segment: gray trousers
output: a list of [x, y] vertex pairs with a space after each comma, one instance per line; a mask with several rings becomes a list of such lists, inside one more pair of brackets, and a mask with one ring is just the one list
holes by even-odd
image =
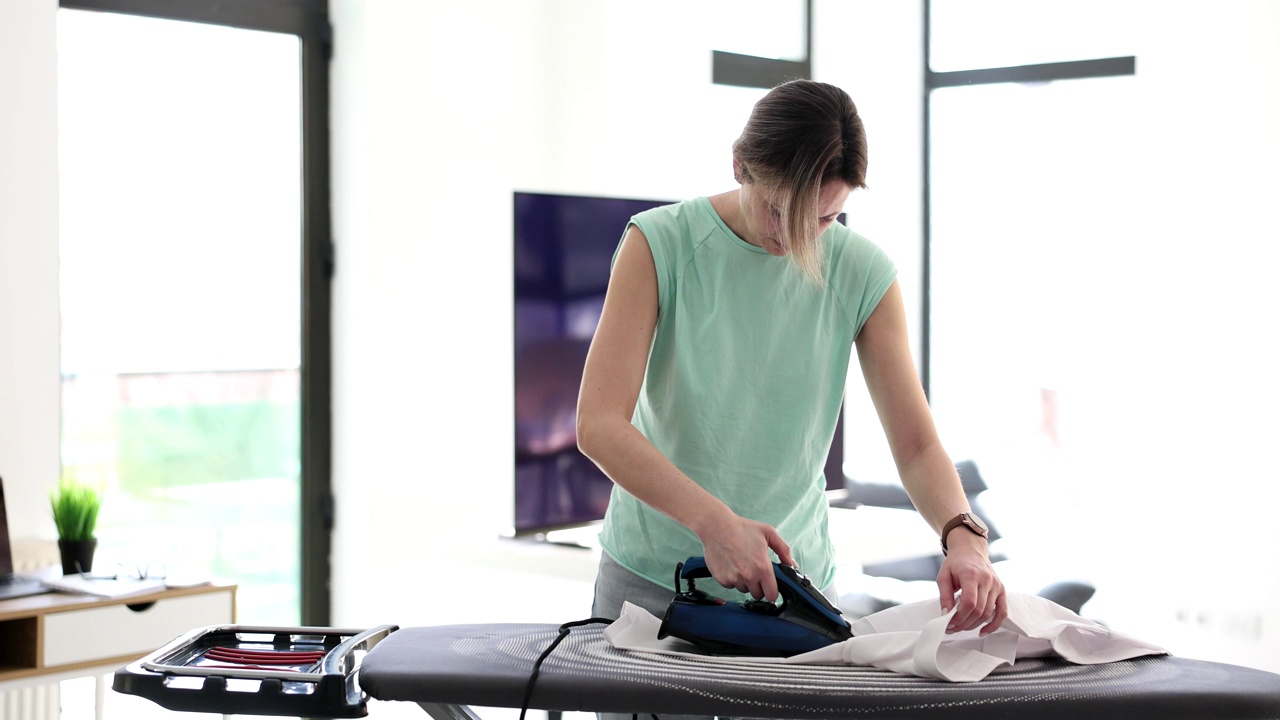
[[[670, 602], [676, 593], [674, 586], [663, 587], [637, 575], [621, 566], [606, 553], [601, 552], [598, 574], [595, 582], [592, 616], [614, 619], [620, 617], [623, 602], [627, 601], [644, 609], [659, 618], [663, 617]], [[632, 714], [597, 713], [598, 720], [631, 720]], [[675, 716], [665, 715], [661, 720], [712, 720], [701, 716]], [[642, 715], [641, 720], [649, 716]]]
[[674, 564], [673, 569], [673, 585], [661, 586], [641, 577], [621, 566], [607, 553], [602, 552], [595, 584], [592, 616], [614, 619], [620, 618], [623, 602], [627, 601], [644, 609], [659, 618], [663, 616], [671, 600], [678, 592], [674, 585]]

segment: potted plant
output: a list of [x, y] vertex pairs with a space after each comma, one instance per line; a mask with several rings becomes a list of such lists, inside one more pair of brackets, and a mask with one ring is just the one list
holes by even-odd
[[96, 542], [95, 529], [102, 498], [100, 490], [77, 481], [64, 478], [50, 494], [52, 511], [59, 538], [58, 542], [64, 575], [91, 571]]

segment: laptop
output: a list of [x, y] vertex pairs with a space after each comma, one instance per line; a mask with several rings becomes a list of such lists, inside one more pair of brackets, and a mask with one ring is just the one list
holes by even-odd
[[51, 591], [37, 578], [15, 574], [12, 556], [11, 542], [5, 503], [2, 478], [0, 478], [0, 599], [14, 598], [40, 594]]

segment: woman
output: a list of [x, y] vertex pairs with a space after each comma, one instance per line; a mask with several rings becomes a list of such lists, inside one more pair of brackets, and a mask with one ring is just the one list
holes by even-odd
[[879, 248], [835, 222], [852, 190], [865, 187], [866, 139], [850, 96], [834, 86], [800, 79], [776, 87], [757, 103], [731, 155], [737, 189], [645, 212], [631, 219], [616, 254], [602, 314], [586, 361], [578, 405], [578, 445], [615, 483], [601, 534], [602, 556], [593, 613], [617, 618], [623, 599], [661, 616], [672, 596], [674, 567], [688, 556], [703, 555], [716, 582], [758, 599], [777, 599], [772, 560], [796, 566], [830, 594], [835, 572], [822, 470], [839, 413], [853, 346], [905, 487], [922, 516], [941, 536], [946, 555], [937, 579], [943, 612], [958, 606], [948, 631], [994, 632], [1006, 618], [1005, 591], [988, 559], [984, 525], [973, 519], [955, 469], [939, 441], [909, 350], [903, 305], [894, 267]]

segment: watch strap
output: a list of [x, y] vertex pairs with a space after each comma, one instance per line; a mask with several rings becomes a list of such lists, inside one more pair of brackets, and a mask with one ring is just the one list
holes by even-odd
[[943, 527], [941, 534], [940, 541], [944, 556], [948, 554], [947, 538], [950, 532], [959, 526], [962, 526], [979, 537], [987, 538], [989, 536], [978, 528], [973, 521], [971, 513], [960, 513], [946, 523]]

